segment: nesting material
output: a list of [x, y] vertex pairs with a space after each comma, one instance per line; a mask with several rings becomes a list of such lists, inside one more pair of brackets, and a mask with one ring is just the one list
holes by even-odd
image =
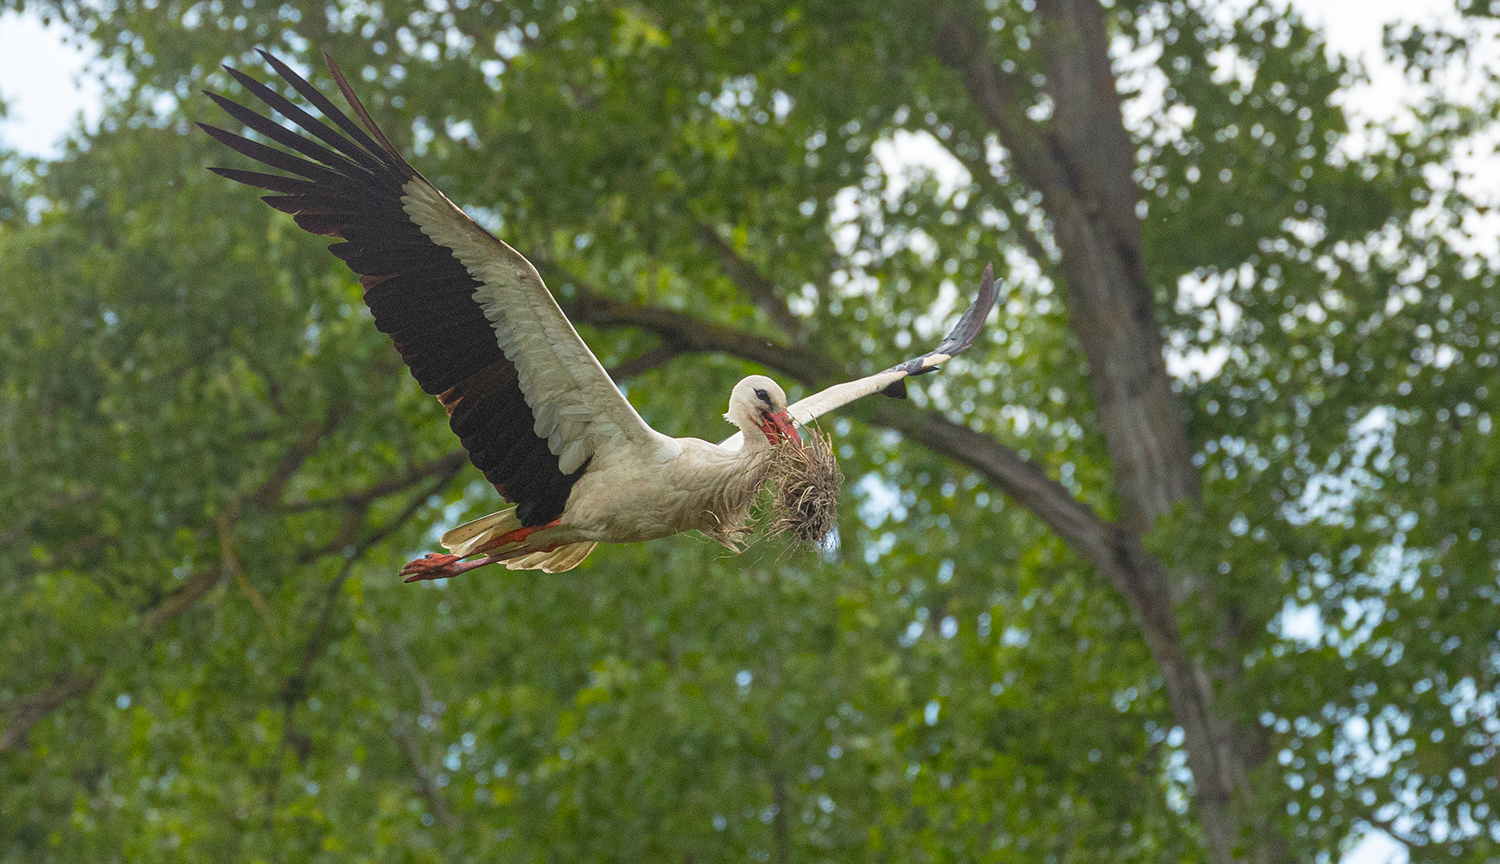
[[773, 463], [768, 473], [772, 497], [767, 531], [770, 536], [790, 533], [803, 543], [821, 547], [837, 527], [837, 504], [842, 478], [830, 437], [815, 428], [806, 426], [800, 430], [804, 447], [783, 445], [773, 448]]

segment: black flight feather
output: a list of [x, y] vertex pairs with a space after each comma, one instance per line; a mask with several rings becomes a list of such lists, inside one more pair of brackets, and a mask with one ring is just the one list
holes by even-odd
[[407, 216], [401, 202], [407, 182], [423, 181], [378, 128], [326, 52], [329, 71], [364, 129], [285, 63], [264, 51], [260, 53], [280, 76], [327, 119], [327, 124], [241, 71], [228, 72], [249, 93], [311, 137], [218, 94], [208, 94], [227, 113], [284, 150], [200, 122], [202, 129], [232, 150], [286, 174], [272, 174], [229, 168], [209, 169], [230, 180], [267, 191], [266, 204], [291, 215], [307, 231], [340, 239], [329, 249], [358, 274], [378, 330], [389, 334], [422, 389], [438, 397], [450, 413], [450, 424], [477, 467], [505, 498], [517, 504], [517, 515], [523, 526], [542, 525], [559, 517], [573, 486], [588, 464], [565, 476], [545, 440], [534, 434], [535, 417], [520, 388], [514, 365], [501, 353], [494, 330], [473, 294], [479, 286], [451, 250], [435, 243]]

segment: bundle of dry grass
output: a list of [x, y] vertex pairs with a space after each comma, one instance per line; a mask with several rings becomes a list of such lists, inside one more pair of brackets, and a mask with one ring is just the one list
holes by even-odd
[[804, 447], [782, 446], [774, 448], [774, 461], [768, 473], [772, 493], [768, 531], [769, 536], [790, 533], [801, 542], [820, 547], [837, 528], [837, 503], [842, 477], [830, 438], [811, 426], [801, 430]]

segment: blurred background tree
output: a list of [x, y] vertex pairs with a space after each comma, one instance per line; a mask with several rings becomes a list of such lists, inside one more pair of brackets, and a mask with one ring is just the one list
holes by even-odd
[[[498, 2], [486, 0], [328, 4], [112, 0], [30, 4], [94, 45], [116, 74], [104, 121], [53, 161], [6, 156], [0, 218], [0, 849], [4, 861], [1250, 861], [1332, 861], [1363, 831], [1386, 830], [1418, 860], [1492, 860], [1500, 851], [1500, 444], [1494, 435], [1500, 307], [1486, 203], [1464, 195], [1453, 160], [1495, 121], [1494, 23], [1476, 6], [1449, 30], [1409, 28], [1388, 37], [1424, 100], [1412, 125], [1351, 129], [1339, 98], [1359, 77], [1298, 19], [1266, 3], [1234, 16], [1206, 2]], [[993, 260], [1006, 287], [986, 342], [899, 402], [860, 404], [832, 425], [849, 479], [841, 546], [824, 557], [765, 544], [738, 558], [690, 537], [605, 549], [565, 576], [485, 571], [447, 584], [400, 585], [394, 570], [457, 520], [492, 510], [496, 500], [366, 315], [355, 282], [321, 243], [203, 166], [238, 163], [188, 122], [219, 117], [199, 89], [237, 92], [221, 61], [264, 75], [259, 46], [313, 71], [318, 47], [331, 51], [421, 171], [541, 266], [555, 293], [656, 429], [717, 440], [730, 384], [766, 368], [799, 392], [889, 363], [939, 335]]]

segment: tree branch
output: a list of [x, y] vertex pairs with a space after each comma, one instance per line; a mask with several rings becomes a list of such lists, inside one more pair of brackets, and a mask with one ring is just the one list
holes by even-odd
[[1003, 73], [986, 51], [986, 37], [975, 22], [967, 20], [959, 13], [953, 11], [940, 20], [935, 48], [939, 60], [958, 74], [971, 100], [987, 124], [999, 135], [1001, 143], [1010, 153], [1022, 178], [1034, 187], [1063, 187], [1067, 183], [1060, 167], [1051, 157], [1041, 136], [1024, 113], [1025, 102], [1017, 92], [1015, 82]]
[[[51, 686], [19, 698], [12, 703], [10, 721], [0, 732], [0, 753], [22, 746], [30, 727], [66, 703], [89, 692], [98, 681], [101, 671], [97, 666], [88, 666], [78, 672], [60, 674]], [[252, 492], [229, 506], [214, 523], [224, 539], [223, 529], [245, 509], [263, 507], [275, 502], [287, 484], [301, 466], [316, 450], [324, 435], [336, 428], [347, 414], [347, 409], [333, 408], [321, 423], [309, 424], [278, 461], [267, 478]], [[139, 629], [142, 636], [149, 640], [167, 623], [189, 610], [238, 566], [232, 551], [222, 550], [218, 564], [195, 573], [159, 603], [143, 612]], [[99, 534], [83, 539], [80, 543], [101, 544], [111, 539]], [[206, 525], [197, 532], [201, 538], [209, 529]]]
[[281, 457], [268, 477], [255, 492], [239, 503], [241, 507], [268, 509], [278, 501], [286, 485], [301, 467], [316, 451], [324, 438], [338, 427], [349, 414], [349, 405], [336, 405], [330, 407], [323, 421], [306, 424], [302, 429], [298, 439]]
[[95, 666], [87, 666], [77, 672], [57, 674], [50, 686], [15, 699], [9, 707], [10, 719], [0, 731], [0, 754], [25, 746], [28, 734], [34, 724], [47, 716], [63, 704], [90, 691], [99, 678], [100, 670]]
[[691, 315], [662, 307], [644, 306], [600, 295], [578, 279], [569, 278], [576, 288], [573, 301], [564, 305], [565, 312], [573, 322], [602, 328], [633, 327], [657, 334], [675, 354], [698, 353], [724, 353], [755, 362], [803, 381], [814, 381], [824, 379], [830, 371], [823, 356], [806, 349], [784, 346], [759, 335], [703, 320]]
[[1363, 817], [1375, 827], [1397, 841], [1411, 848], [1418, 849], [1425, 848], [1434, 844], [1431, 839], [1412, 835], [1397, 828], [1395, 819], [1382, 819], [1370, 812]]
[[233, 526], [226, 513], [221, 513], [218, 520], [218, 534], [222, 567], [228, 574], [232, 575], [237, 585], [260, 616], [278, 651], [282, 648], [282, 640], [279, 625], [261, 593], [253, 586], [245, 575], [234, 551]]
[[199, 601], [229, 573], [222, 560], [218, 564], [193, 574], [175, 590], [143, 616], [140, 630], [147, 638], [152, 637], [161, 626], [185, 612]]
[[612, 380], [619, 382], [642, 374], [665, 365], [678, 356], [688, 351], [673, 340], [663, 340], [662, 344], [638, 356], [625, 361], [607, 371]]
[[774, 811], [772, 822], [776, 864], [791, 864], [791, 843], [788, 822], [788, 797], [785, 778], [780, 767], [784, 755], [782, 722], [774, 710], [770, 714], [768, 733], [770, 747], [768, 773]]
[[976, 185], [988, 193], [990, 198], [1006, 217], [1010, 224], [1010, 228], [1022, 246], [1039, 267], [1045, 269], [1051, 264], [1052, 260], [1037, 235], [1031, 229], [1024, 216], [1018, 212], [1015, 203], [1002, 183], [995, 176], [981, 148], [970, 147], [960, 153], [956, 147], [947, 150], [967, 168]]
[[458, 823], [431, 777], [430, 770], [423, 759], [417, 744], [405, 722], [398, 719], [392, 725], [392, 735], [400, 745], [415, 776], [415, 785], [418, 793], [425, 801], [437, 820], [450, 829], [457, 827]]
[[330, 508], [358, 508], [385, 496], [404, 491], [428, 478], [445, 474], [450, 476], [467, 463], [467, 455], [460, 449], [410, 468], [399, 476], [375, 483], [362, 489], [337, 496], [289, 503], [279, 508], [281, 512], [291, 514]]
[[425, 488], [415, 494], [399, 514], [384, 525], [368, 534], [346, 559], [337, 576], [325, 589], [317, 621], [304, 646], [295, 682], [288, 678], [288, 688], [304, 690], [313, 664], [326, 647], [334, 613], [343, 586], [351, 574], [354, 567], [375, 546], [410, 522], [429, 498], [438, 492], [455, 478], [467, 460], [454, 461], [445, 458], [446, 469]]
[[805, 337], [802, 319], [792, 313], [778, 293], [774, 283], [740, 255], [727, 240], [722, 237], [716, 228], [703, 222], [695, 222], [697, 231], [706, 243], [716, 252], [727, 275], [775, 325], [797, 344], [801, 344]]
[[[419, 745], [399, 711], [391, 722], [392, 736], [400, 746], [414, 774], [416, 791], [421, 796], [436, 819], [449, 829], [457, 827], [458, 823], [433, 779]], [[431, 718], [436, 725], [441, 719], [434, 707], [431, 688], [410, 656], [399, 642], [392, 640], [389, 646], [392, 651], [401, 655], [413, 674], [422, 706], [422, 712]], [[365, 637], [368, 651], [377, 673], [388, 687], [392, 687], [393, 675], [385, 656], [377, 644], [373, 634], [366, 632]]]
[[1038, 518], [1079, 554], [1104, 571], [1118, 568], [1113, 526], [1056, 481], [1047, 477], [1042, 470], [999, 441], [946, 418], [935, 411], [922, 411], [893, 400], [881, 399], [875, 403], [873, 420], [878, 424], [898, 431], [917, 443], [978, 472]]
[[[283, 715], [281, 747], [292, 746], [299, 761], [306, 761], [311, 749], [311, 739], [298, 730], [296, 708], [307, 697], [313, 666], [329, 645], [334, 613], [343, 587], [355, 567], [373, 547], [410, 522], [429, 498], [443, 488], [458, 474], [466, 460], [436, 459], [447, 467], [425, 488], [413, 496], [401, 513], [379, 528], [366, 535], [346, 558], [338, 574], [323, 591], [317, 619], [304, 644], [297, 670], [284, 679], [280, 692]], [[269, 825], [274, 815], [277, 790], [281, 776], [280, 762], [273, 764], [267, 779], [265, 795], [266, 817]], [[365, 501], [359, 511], [361, 518], [368, 513], [369, 501]]]

